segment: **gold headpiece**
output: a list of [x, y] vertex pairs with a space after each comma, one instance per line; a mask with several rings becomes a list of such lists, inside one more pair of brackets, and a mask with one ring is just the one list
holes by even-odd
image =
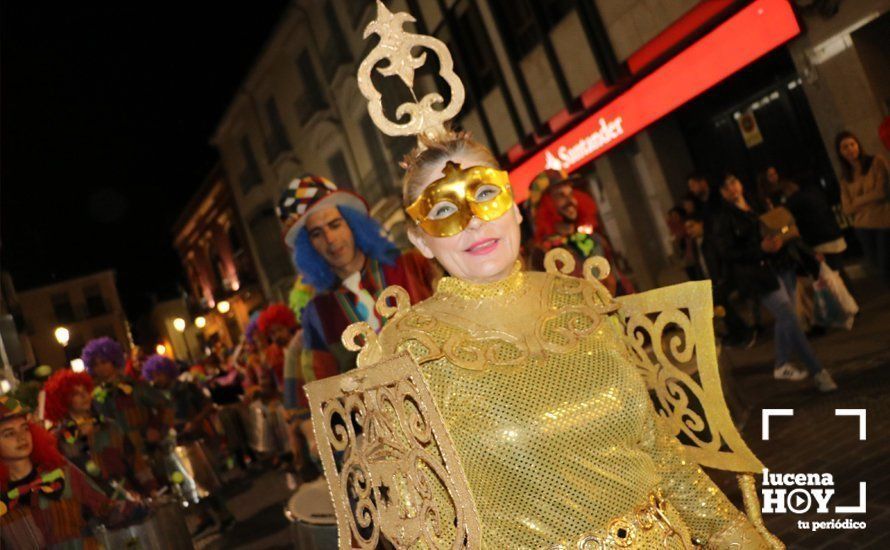
[[[415, 22], [414, 17], [407, 13], [401, 12], [392, 14], [381, 1], [377, 0], [377, 17], [364, 29], [364, 39], [375, 33], [380, 36], [380, 42], [370, 52], [360, 65], [357, 76], [359, 88], [368, 102], [369, 113], [376, 126], [384, 133], [391, 136], [418, 136], [419, 147], [423, 147], [420, 136], [432, 138], [446, 133], [445, 123], [459, 114], [465, 98], [465, 91], [462, 83], [454, 71], [452, 58], [445, 44], [434, 37], [406, 32], [402, 27], [407, 22]], [[415, 71], [425, 64], [427, 53], [423, 52], [416, 56], [412, 55], [412, 48], [429, 49], [439, 57], [440, 75], [450, 86], [451, 99], [443, 109], [434, 109], [434, 105], [445, 103], [443, 97], [437, 93], [428, 93], [418, 101], [413, 88]], [[372, 80], [372, 71], [381, 60], [389, 60], [388, 64], [375, 69], [383, 76], [398, 76], [408, 88], [415, 102], [399, 104], [395, 112], [397, 121], [389, 120], [383, 112], [382, 95], [375, 87]], [[399, 123], [406, 115], [408, 121]]]

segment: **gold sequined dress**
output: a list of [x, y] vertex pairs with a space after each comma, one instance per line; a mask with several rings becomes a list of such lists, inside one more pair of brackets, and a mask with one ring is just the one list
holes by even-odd
[[[375, 359], [407, 352], [417, 364], [456, 451], [480, 528], [482, 548], [564, 548], [766, 548], [762, 537], [698, 466], [687, 458], [683, 447], [664, 427], [652, 404], [641, 375], [629, 361], [620, 337], [615, 303], [601, 285], [573, 277], [520, 270], [518, 265], [507, 279], [491, 284], [473, 284], [451, 277], [442, 279], [434, 296], [395, 316], [379, 335]], [[410, 506], [402, 506], [401, 518], [410, 517]], [[419, 541], [413, 548], [432, 547]], [[454, 519], [437, 517], [444, 525]]]

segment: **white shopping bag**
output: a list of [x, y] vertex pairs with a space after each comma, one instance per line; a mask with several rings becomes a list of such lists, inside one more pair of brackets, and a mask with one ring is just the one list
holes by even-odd
[[852, 329], [854, 318], [859, 310], [858, 305], [849, 292], [839, 274], [833, 270], [823, 261], [820, 266], [819, 280], [817, 286], [823, 287], [830, 293], [843, 315], [843, 321], [835, 324], [842, 326], [848, 330]]

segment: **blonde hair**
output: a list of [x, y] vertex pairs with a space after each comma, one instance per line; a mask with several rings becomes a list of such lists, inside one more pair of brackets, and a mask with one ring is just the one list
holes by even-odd
[[406, 170], [402, 179], [403, 203], [406, 207], [414, 202], [428, 184], [436, 179], [430, 172], [435, 169], [440, 169], [444, 162], [457, 156], [472, 155], [480, 158], [481, 164], [497, 168], [498, 164], [493, 154], [483, 145], [473, 140], [468, 132], [459, 132], [448, 130], [444, 135], [435, 137], [420, 136], [421, 146], [415, 147], [404, 159], [400, 166]]

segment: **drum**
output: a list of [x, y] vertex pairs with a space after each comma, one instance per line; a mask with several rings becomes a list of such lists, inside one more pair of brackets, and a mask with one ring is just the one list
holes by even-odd
[[302, 485], [290, 498], [284, 512], [290, 523], [291, 540], [295, 548], [305, 550], [325, 550], [338, 548], [338, 538], [335, 514], [326, 481], [323, 477], [312, 482]]
[[283, 408], [278, 401], [273, 401], [267, 404], [258, 399], [249, 406], [249, 429], [252, 449], [258, 453], [268, 455], [279, 453], [285, 449], [287, 440], [282, 421]]
[[177, 493], [185, 500], [196, 503], [213, 492], [221, 489], [222, 485], [221, 479], [209, 458], [206, 447], [202, 441], [194, 441], [183, 445], [169, 446], [164, 458], [164, 466], [167, 477], [173, 484]]
[[148, 517], [140, 523], [116, 529], [109, 529], [101, 525], [96, 528], [95, 533], [98, 544], [107, 550], [116, 550], [121, 548], [147, 550], [193, 550], [193, 545], [182, 508], [176, 499], [167, 499], [152, 505], [152, 510]]

